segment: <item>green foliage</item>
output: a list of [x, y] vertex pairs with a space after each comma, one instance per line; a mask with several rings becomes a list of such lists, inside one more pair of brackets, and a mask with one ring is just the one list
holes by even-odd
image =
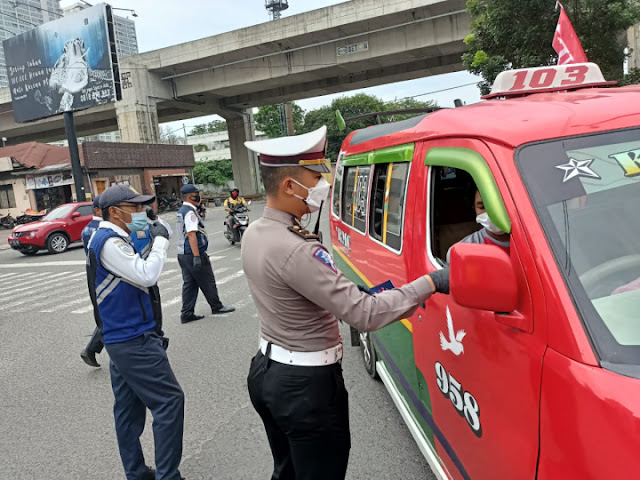
[[[284, 114], [284, 108], [277, 105], [258, 107], [258, 111], [254, 116], [255, 126], [256, 130], [262, 131], [270, 138], [274, 138], [288, 135], [286, 131], [283, 127], [283, 123], [281, 119]], [[301, 133], [302, 127], [304, 120], [304, 112], [300, 106], [294, 102], [291, 102], [295, 134]]]
[[[467, 9], [474, 20], [471, 25], [472, 34], [465, 39], [470, 51], [463, 55], [463, 65], [471, 72], [482, 76], [484, 81], [479, 85], [483, 94], [488, 93], [497, 75], [508, 68], [525, 68], [555, 64], [557, 55], [552, 46], [553, 37], [559, 14], [554, 8], [554, 0], [467, 0]], [[621, 80], [626, 29], [640, 21], [640, 0], [567, 0], [563, 4], [581, 41], [589, 61], [597, 63], [608, 80]]]
[[[348, 134], [355, 130], [365, 128], [376, 124], [376, 117], [371, 117], [356, 121], [348, 122], [344, 131], [339, 130], [334, 111], [339, 110], [345, 119], [356, 116], [374, 112], [412, 108], [423, 108], [435, 106], [434, 102], [428, 101], [424, 102], [413, 99], [405, 99], [384, 104], [378, 97], [365, 94], [358, 94], [348, 97], [341, 97], [333, 100], [330, 106], [309, 111], [304, 119], [303, 133], [313, 131], [326, 124], [328, 131], [328, 145], [326, 157], [334, 161], [336, 160], [342, 143]], [[393, 121], [399, 121], [417, 115], [415, 114], [395, 115]], [[391, 117], [380, 117], [383, 122], [391, 121]]]
[[206, 184], [223, 185], [227, 182], [233, 180], [232, 161], [230, 160], [211, 161], [201, 162], [196, 162], [193, 171], [195, 182], [198, 184]]
[[222, 120], [214, 120], [206, 124], [200, 124], [193, 127], [188, 135], [189, 136], [202, 135], [202, 134], [219, 132], [222, 131], [226, 131], [227, 129], [226, 121]]
[[636, 69], [631, 69], [628, 75], [627, 75], [621, 80], [620, 85], [622, 86], [629, 85], [640, 84], [640, 68], [634, 68]]

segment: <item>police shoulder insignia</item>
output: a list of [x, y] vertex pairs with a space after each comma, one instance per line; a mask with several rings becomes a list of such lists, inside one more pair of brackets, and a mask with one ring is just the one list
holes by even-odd
[[133, 248], [130, 244], [125, 241], [121, 239], [115, 239], [114, 243], [122, 252], [129, 256], [131, 256], [135, 255], [135, 252]]
[[136, 231], [136, 237], [139, 239], [143, 239], [147, 237], [147, 234], [148, 230], [144, 230], [140, 231]]
[[317, 248], [314, 253], [313, 256], [324, 264], [328, 267], [335, 273], [337, 273], [337, 269], [331, 256], [324, 248]]
[[302, 229], [299, 225], [294, 225], [296, 226], [289, 226], [288, 229], [292, 232], [303, 238], [307, 241], [319, 241], [320, 239], [319, 235], [314, 234], [309, 232], [306, 230]]

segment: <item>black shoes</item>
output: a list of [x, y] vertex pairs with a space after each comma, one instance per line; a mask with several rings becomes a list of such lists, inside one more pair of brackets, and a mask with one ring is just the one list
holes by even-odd
[[151, 467], [147, 467], [147, 471], [140, 478], [140, 480], [155, 480], [156, 476], [156, 470]]
[[190, 316], [184, 317], [181, 318], [181, 323], [183, 324], [199, 320], [204, 318], [204, 315], [200, 315], [192, 314]]
[[96, 353], [85, 348], [81, 353], [80, 355], [84, 362], [88, 365], [94, 367], [100, 367], [100, 365], [96, 360], [96, 356], [95, 358]]
[[220, 314], [230, 313], [235, 311], [235, 307], [231, 306], [224, 306], [224, 305], [219, 308], [220, 309], [215, 310], [211, 310], [213, 315]]

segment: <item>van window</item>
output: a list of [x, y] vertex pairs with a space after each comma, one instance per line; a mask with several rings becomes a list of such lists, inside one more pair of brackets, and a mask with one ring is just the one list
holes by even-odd
[[342, 184], [343, 167], [339, 159], [336, 169], [335, 179], [333, 188], [332, 199], [332, 205], [331, 212], [336, 216], [340, 216], [340, 199]]
[[366, 165], [364, 166], [356, 166], [345, 168], [342, 201], [342, 213], [341, 217], [342, 221], [357, 230], [364, 233], [366, 230], [366, 224], [368, 193], [371, 166]]
[[481, 228], [475, 221], [476, 217], [473, 203], [476, 187], [471, 175], [463, 170], [449, 167], [431, 167], [431, 189], [432, 195], [430, 219], [430, 245], [433, 256], [444, 263], [449, 249], [456, 243]]
[[375, 165], [372, 189], [370, 215], [370, 236], [396, 250], [400, 250], [402, 242], [402, 225], [407, 177], [409, 169], [409, 163], [391, 163]]

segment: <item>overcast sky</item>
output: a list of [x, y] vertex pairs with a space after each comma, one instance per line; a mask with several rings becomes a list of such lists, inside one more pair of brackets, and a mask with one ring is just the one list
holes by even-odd
[[[108, 0], [113, 7], [133, 9], [139, 17], [135, 18], [139, 50], [143, 52], [190, 41], [269, 21], [270, 17], [264, 7], [264, 0]], [[419, 96], [420, 100], [435, 99], [440, 106], [453, 106], [453, 100], [459, 98], [468, 104], [480, 101], [479, 92], [475, 84], [480, 79], [466, 72], [458, 72], [451, 74], [436, 76], [361, 90], [303, 100], [299, 102], [303, 109], [308, 110], [327, 105], [336, 97], [362, 92], [378, 96], [385, 101], [447, 89], [463, 85], [467, 86], [429, 95]], [[289, 0], [289, 9], [282, 13], [284, 17], [343, 2], [343, 0]], [[202, 117], [184, 121], [187, 127], [207, 121], [215, 117]], [[61, 0], [62, 7], [78, 3], [78, 0]], [[181, 127], [183, 122], [174, 122], [169, 125], [171, 129]], [[130, 13], [116, 10], [115, 14], [130, 17]], [[92, 5], [99, 2], [89, 1]]]

